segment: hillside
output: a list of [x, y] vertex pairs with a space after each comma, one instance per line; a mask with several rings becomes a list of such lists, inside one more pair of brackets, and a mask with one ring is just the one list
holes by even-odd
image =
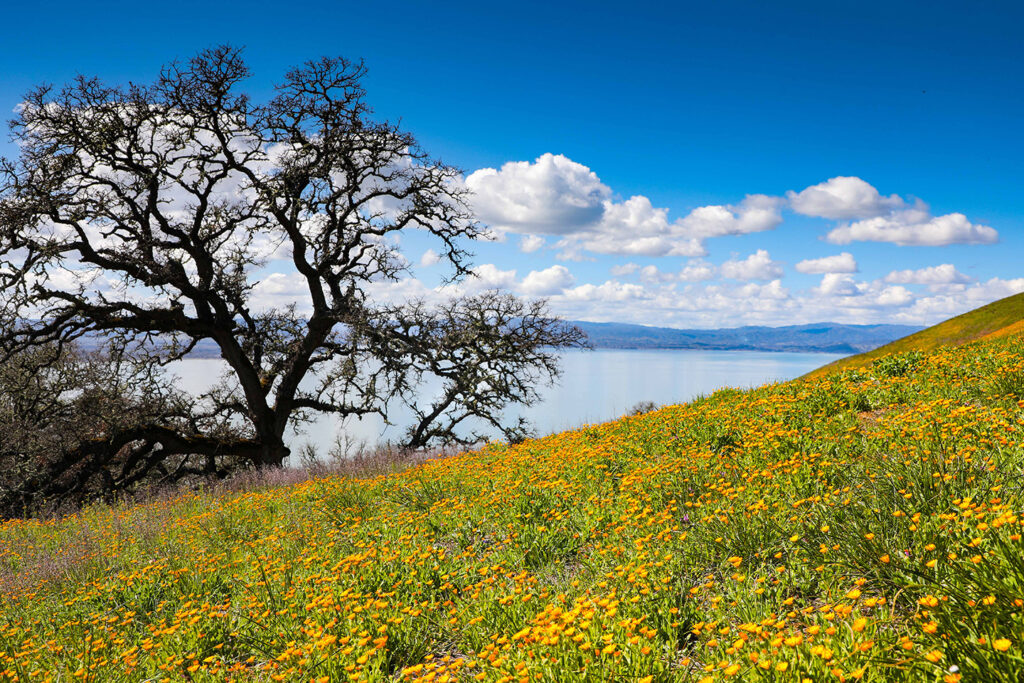
[[807, 376], [819, 376], [838, 370], [866, 366], [881, 356], [908, 351], [930, 351], [944, 345], [957, 345], [980, 339], [992, 339], [1024, 331], [1024, 292], [996, 301], [867, 352], [838, 360], [812, 372]]
[[582, 321], [569, 321], [585, 332], [594, 348], [633, 349], [694, 349], [717, 350], [791, 351], [808, 352], [857, 353], [870, 350], [922, 328], [903, 325], [849, 325], [829, 322], [779, 327], [756, 326], [716, 329], [679, 329], [619, 323], [597, 323]]
[[1024, 490], [1024, 339], [1008, 335], [913, 356], [895, 356], [864, 368], [745, 391], [725, 390], [691, 403], [513, 445], [502, 444], [370, 478], [324, 477], [289, 486], [197, 492], [137, 506], [93, 507], [67, 519], [0, 523], [0, 680], [239, 681], [565, 682], [872, 681], [1015, 682], [1024, 679]]

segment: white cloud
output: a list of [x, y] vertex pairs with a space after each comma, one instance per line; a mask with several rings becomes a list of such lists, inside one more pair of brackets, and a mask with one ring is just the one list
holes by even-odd
[[894, 314], [894, 318], [902, 321], [926, 324], [930, 324], [971, 310], [1005, 297], [1024, 292], [1024, 278], [1004, 279], [994, 277], [986, 281], [919, 298], [910, 306]]
[[700, 206], [681, 219], [669, 220], [668, 209], [653, 206], [648, 197], [637, 195], [620, 202], [591, 169], [561, 155], [545, 154], [531, 162], [508, 162], [499, 169], [485, 168], [470, 174], [464, 182], [474, 193], [472, 203], [479, 218], [494, 229], [499, 238], [510, 232], [526, 235], [519, 246], [527, 253], [541, 247], [541, 235], [558, 236], [561, 259], [584, 260], [584, 252], [612, 255], [699, 257], [707, 254], [703, 242], [707, 238], [772, 230], [781, 222], [782, 198], [751, 194], [737, 205]]
[[841, 220], [848, 220], [874, 217], [902, 207], [905, 203], [897, 194], [885, 198], [871, 185], [858, 177], [846, 176], [838, 176], [798, 192], [790, 191], [786, 193], [791, 207], [797, 213], [809, 216]]
[[521, 239], [519, 245], [520, 250], [524, 253], [532, 253], [542, 248], [545, 244], [545, 239], [539, 235], [524, 235]]
[[737, 206], [710, 205], [696, 208], [677, 222], [685, 234], [700, 239], [719, 236], [738, 235], [771, 230], [781, 223], [780, 208], [783, 202], [780, 198], [763, 195], [749, 195]]
[[706, 252], [700, 240], [686, 233], [679, 223], [669, 223], [667, 209], [654, 207], [648, 198], [643, 196], [633, 196], [622, 203], [606, 202], [604, 213], [599, 223], [590, 230], [563, 239], [558, 245], [569, 252], [580, 248], [599, 254], [648, 256], [703, 256]]
[[480, 291], [492, 289], [511, 289], [515, 284], [516, 270], [501, 270], [493, 264], [483, 264], [472, 268], [473, 275], [458, 285], [469, 291]]
[[543, 270], [530, 272], [519, 285], [520, 291], [529, 296], [548, 296], [560, 293], [575, 283], [575, 278], [565, 266], [555, 265]]
[[786, 312], [793, 304], [790, 294], [777, 279], [765, 284], [749, 283], [738, 285], [688, 285], [680, 290], [676, 284], [635, 285], [612, 280], [599, 285], [585, 284], [566, 291], [564, 295], [551, 297], [552, 309], [569, 318], [602, 321], [617, 321], [681, 327], [733, 327], [745, 324], [760, 323], [772, 324], [777, 320], [788, 320]]
[[853, 255], [847, 252], [839, 253], [841, 254], [812, 259], [803, 260], [796, 264], [795, 269], [799, 272], [809, 274], [850, 273], [854, 273], [858, 272], [858, 265]]
[[422, 255], [419, 261], [419, 264], [424, 267], [432, 266], [436, 264], [440, 261], [440, 257], [438, 253], [432, 249], [427, 249]]
[[567, 301], [577, 301], [608, 303], [621, 302], [643, 299], [650, 296], [643, 286], [611, 280], [599, 285], [594, 285], [589, 283], [575, 287], [566, 291], [563, 296]]
[[611, 199], [611, 191], [590, 169], [563, 156], [546, 153], [532, 163], [524, 161], [505, 163], [500, 170], [486, 168], [475, 171], [466, 178], [466, 184], [474, 193], [472, 204], [479, 218], [496, 229], [523, 233], [560, 235], [572, 233], [598, 222], [603, 214], [605, 201]]
[[927, 246], [944, 246], [952, 244], [990, 244], [998, 241], [998, 232], [990, 227], [971, 223], [964, 214], [954, 213], [936, 217], [930, 216], [926, 206], [920, 203], [915, 208], [840, 226], [828, 233], [826, 239], [832, 243], [845, 244], [855, 241], [867, 241], [888, 242], [900, 245]]
[[646, 282], [658, 283], [659, 282], [669, 282], [676, 279], [675, 273], [669, 273], [659, 270], [657, 266], [653, 265], [649, 265], [640, 269], [639, 274], [640, 279]]
[[539, 235], [560, 235], [561, 258], [581, 260], [584, 252], [613, 255], [700, 257], [706, 255], [704, 240], [729, 235], [741, 235], [773, 229], [782, 222], [781, 209], [786, 204], [795, 212], [814, 217], [853, 222], [835, 227], [825, 239], [841, 245], [856, 241], [880, 241], [906, 245], [944, 245], [958, 243], [991, 243], [998, 240], [998, 233], [989, 226], [973, 224], [960, 212], [934, 217], [922, 201], [909, 202], [897, 195], [882, 196], [874, 186], [855, 176], [837, 176], [798, 192], [788, 191], [785, 198], [752, 193], [735, 205], [707, 205], [692, 210], [684, 217], [671, 221], [667, 209], [653, 206], [649, 198], [638, 195], [616, 202], [611, 189], [589, 168], [562, 155], [544, 154], [532, 162], [508, 162], [499, 169], [483, 168], [466, 177], [466, 185], [474, 192], [473, 205], [480, 219], [494, 227], [499, 237], [510, 231], [530, 236], [520, 244], [527, 253], [540, 247]]
[[716, 276], [717, 270], [714, 265], [700, 260], [692, 260], [679, 272], [678, 277], [681, 281], [690, 282], [695, 282], [711, 280]]
[[851, 275], [843, 273], [825, 273], [819, 286], [807, 292], [811, 296], [801, 297], [804, 306], [800, 313], [801, 317], [808, 322], [810, 317], [828, 321], [865, 323], [870, 322], [892, 322], [892, 314], [888, 309], [904, 307], [915, 299], [914, 293], [901, 286], [889, 286], [878, 280], [870, 282], [858, 282]]
[[965, 284], [971, 282], [971, 278], [956, 270], [954, 264], [941, 264], [941, 265], [912, 270], [905, 270], [891, 271], [883, 280], [888, 283], [903, 284], [938, 285], [957, 284]]
[[278, 272], [271, 273], [256, 283], [252, 289], [252, 307], [256, 310], [263, 310], [271, 308], [282, 308], [295, 303], [297, 312], [306, 313], [312, 309], [312, 304], [307, 283], [305, 277], [293, 271], [288, 273]]
[[[913, 270], [898, 270], [871, 282], [856, 279], [859, 264], [850, 251], [802, 260], [794, 266], [798, 272], [822, 276], [814, 288], [790, 291], [783, 285], [783, 262], [774, 261], [767, 250], [747, 251], [717, 266], [704, 259], [712, 239], [761, 232], [778, 226], [787, 207], [800, 214], [835, 221], [826, 239], [841, 244], [862, 240], [925, 245], [992, 242], [999, 239], [995, 229], [970, 223], [961, 213], [935, 217], [922, 201], [883, 195], [862, 179], [843, 175], [779, 198], [752, 193], [737, 203], [698, 207], [678, 219], [643, 195], [620, 198], [589, 168], [560, 155], [546, 154], [530, 162], [515, 162], [473, 173], [464, 181], [475, 193], [472, 202], [482, 221], [491, 224], [498, 239], [516, 237], [518, 250], [529, 255], [525, 278], [501, 262], [476, 266], [474, 276], [454, 284], [430, 287], [415, 279], [370, 284], [373, 296], [392, 303], [417, 299], [436, 303], [453, 296], [497, 288], [551, 299], [553, 311], [566, 317], [696, 327], [724, 327], [748, 324], [786, 324], [817, 321], [860, 322], [900, 321], [927, 324], [1024, 288], [1024, 278], [977, 283], [947, 264]], [[550, 265], [550, 257], [597, 261], [597, 255], [619, 256], [618, 263], [602, 263], [613, 279], [580, 283], [565, 265]], [[268, 277], [256, 290], [259, 299], [271, 305], [305, 293], [285, 275]], [[421, 267], [436, 264], [441, 257], [431, 248], [418, 257]], [[661, 261], [656, 266], [645, 258], [674, 257], [685, 258], [685, 264]], [[267, 244], [263, 250], [275, 254], [277, 244]], [[397, 250], [400, 244], [382, 246]]]
[[857, 293], [856, 281], [850, 275], [841, 273], [825, 273], [820, 284], [814, 291], [821, 296], [851, 296]]
[[[767, 282], [683, 284], [676, 282], [624, 283], [614, 279], [599, 283], [582, 283], [549, 295], [553, 312], [568, 319], [629, 322], [680, 327], [734, 327], [751, 324], [782, 325], [827, 321], [850, 323], [900, 322], [910, 324], [929, 325], [1003, 297], [1024, 291], [1024, 278], [1005, 280], [997, 278], [968, 285], [951, 285], [939, 292], [919, 296], [905, 287], [878, 280], [858, 283], [849, 273], [823, 274], [821, 285], [809, 290], [791, 292], [777, 278]], [[371, 283], [371, 294], [376, 300], [397, 303], [419, 299], [435, 304], [467, 291], [461, 284], [429, 288], [417, 279], [408, 278], [395, 282]], [[547, 277], [557, 281], [557, 270], [547, 269], [549, 275], [526, 276], [516, 289], [523, 291], [527, 281], [540, 282]], [[508, 282], [507, 274], [491, 277]], [[545, 291], [554, 291], [556, 284]]]
[[875, 295], [874, 300], [877, 306], [902, 306], [911, 302], [914, 298], [913, 293], [901, 286], [893, 286], [884, 288]]
[[763, 301], [767, 300], [780, 301], [785, 300], [789, 298], [789, 291], [781, 285], [781, 280], [777, 279], [763, 285], [759, 285], [755, 283], [749, 283], [736, 290], [736, 294], [740, 297], [754, 299]]
[[636, 273], [641, 280], [648, 283], [689, 282], [698, 282], [711, 280], [716, 277], [718, 270], [716, 266], [703, 260], [690, 260], [679, 272], [663, 271], [653, 264], [642, 267], [634, 263], [628, 263], [621, 266], [615, 266], [610, 269], [612, 276], [627, 276]]
[[835, 309], [853, 309], [865, 311], [904, 306], [916, 299], [914, 293], [902, 286], [888, 286], [880, 280], [869, 282], [857, 282], [850, 274], [836, 273], [825, 273], [818, 287], [812, 290], [823, 310], [828, 312], [831, 319], [836, 319]]
[[367, 291], [372, 300], [379, 303], [393, 304], [403, 304], [412, 301], [420, 300], [432, 303], [440, 303], [455, 293], [455, 286], [442, 287], [431, 289], [418, 279], [413, 277], [408, 277], [395, 281], [387, 280], [372, 282], [367, 285]]
[[961, 212], [932, 217], [928, 205], [918, 199], [912, 203], [897, 195], [883, 196], [871, 185], [858, 177], [839, 176], [797, 192], [786, 192], [790, 207], [796, 212], [804, 215], [853, 222], [835, 227], [825, 238], [831, 243], [846, 244], [855, 241], [874, 241], [895, 243], [899, 245], [940, 246], [959, 243], [968, 244], [992, 243], [998, 241], [998, 234], [993, 228], [971, 223]]
[[767, 250], [760, 249], [743, 260], [730, 260], [721, 265], [721, 273], [723, 277], [738, 280], [771, 280], [781, 277], [783, 273], [783, 269], [780, 263], [772, 260]]

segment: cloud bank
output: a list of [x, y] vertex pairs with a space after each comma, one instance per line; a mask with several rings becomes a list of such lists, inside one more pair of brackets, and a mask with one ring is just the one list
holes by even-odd
[[944, 246], [954, 244], [990, 244], [998, 241], [998, 232], [992, 227], [971, 222], [962, 212], [933, 216], [928, 205], [919, 199], [909, 200], [895, 194], [883, 195], [871, 184], [856, 176], [837, 176], [798, 191], [790, 190], [782, 196], [751, 194], [735, 204], [699, 206], [684, 216], [672, 220], [667, 209], [654, 206], [649, 198], [639, 194], [620, 200], [592, 169], [566, 157], [548, 153], [532, 161], [517, 161], [475, 171], [464, 180], [473, 194], [473, 206], [479, 217], [500, 234], [513, 233], [522, 235], [520, 248], [527, 253], [540, 249], [546, 236], [558, 238], [557, 247], [566, 261], [586, 258], [586, 254], [658, 257], [699, 257], [708, 255], [706, 240], [773, 230], [783, 222], [783, 210], [810, 217], [842, 222], [824, 235], [827, 242], [843, 245], [855, 242], [886, 242], [903, 246]]
[[[397, 282], [373, 283], [374, 296], [386, 301], [440, 301], [448, 297], [498, 288], [529, 297], [547, 297], [556, 313], [571, 318], [682, 326], [725, 326], [825, 321], [930, 323], [1024, 289], [1024, 278], [982, 280], [965, 275], [951, 262], [878, 271], [877, 250], [865, 259], [862, 243], [885, 243], [902, 247], [942, 248], [957, 245], [986, 245], [1000, 241], [999, 232], [958, 212], [935, 215], [925, 201], [908, 195], [886, 194], [857, 176], [835, 176], [808, 186], [776, 194], [750, 193], [730, 203], [707, 204], [677, 215], [641, 194], [620, 197], [594, 170], [563, 155], [544, 154], [531, 161], [515, 161], [473, 172], [464, 179], [475, 212], [508, 246], [504, 254], [476, 267], [472, 278], [430, 286], [412, 275]], [[256, 286], [254, 294], [267, 305], [278, 306], [304, 294], [301, 280], [286, 273], [272, 273]], [[435, 250], [421, 248], [409, 257], [418, 277], [433, 278], [442, 259]], [[787, 267], [784, 249], [802, 241], [804, 245], [853, 245], [844, 250], [824, 249]], [[736, 246], [748, 236], [773, 231], [792, 218], [796, 224], [778, 243], [759, 238], [760, 248]], [[821, 278], [795, 289], [787, 279], [787, 270]], [[267, 245], [268, 260], [275, 262], [288, 256]]]

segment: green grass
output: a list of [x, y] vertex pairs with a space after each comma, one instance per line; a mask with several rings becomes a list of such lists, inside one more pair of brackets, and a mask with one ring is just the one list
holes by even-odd
[[511, 446], [502, 444], [365, 479], [334, 476], [237, 492], [205, 491], [137, 506], [97, 506], [65, 519], [0, 524], [0, 679], [67, 681], [551, 681], [945, 681], [1020, 681], [1024, 676], [1024, 487], [1024, 340], [1010, 337], [890, 356], [864, 367], [747, 391], [723, 390], [700, 400]]

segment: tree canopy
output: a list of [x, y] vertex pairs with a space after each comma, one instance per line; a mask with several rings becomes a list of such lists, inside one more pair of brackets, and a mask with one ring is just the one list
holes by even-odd
[[[101, 340], [107, 355], [158, 368], [183, 358], [205, 339], [215, 344], [228, 369], [221, 383], [190, 403], [178, 422], [128, 424], [92, 436], [113, 454], [129, 447], [150, 453], [239, 458], [255, 466], [280, 465], [290, 452], [283, 441], [287, 425], [319, 414], [388, 416], [402, 403], [416, 416], [403, 441], [409, 447], [477, 441], [482, 423], [515, 440], [527, 433], [528, 425], [501, 421], [506, 405], [537, 401], [537, 386], [558, 376], [555, 349], [583, 346], [582, 333], [549, 315], [544, 301], [525, 301], [493, 291], [435, 301], [399, 301], [378, 297], [380, 285], [406, 277], [411, 263], [401, 252], [400, 236], [416, 230], [431, 237], [455, 285], [473, 275], [468, 244], [489, 234], [475, 219], [460, 171], [428, 156], [398, 124], [374, 120], [364, 98], [364, 64], [334, 57], [309, 62], [288, 72], [267, 102], [255, 103], [241, 88], [249, 73], [240, 50], [221, 46], [164, 67], [152, 85], [117, 86], [84, 76], [59, 89], [45, 84], [28, 93], [10, 126], [20, 156], [0, 161], [0, 345], [5, 360], [46, 348], [57, 354], [78, 340]], [[283, 306], [259, 305], [259, 282], [284, 267], [300, 285], [301, 296]], [[417, 389], [431, 377], [443, 388], [427, 401], [417, 398]]]

